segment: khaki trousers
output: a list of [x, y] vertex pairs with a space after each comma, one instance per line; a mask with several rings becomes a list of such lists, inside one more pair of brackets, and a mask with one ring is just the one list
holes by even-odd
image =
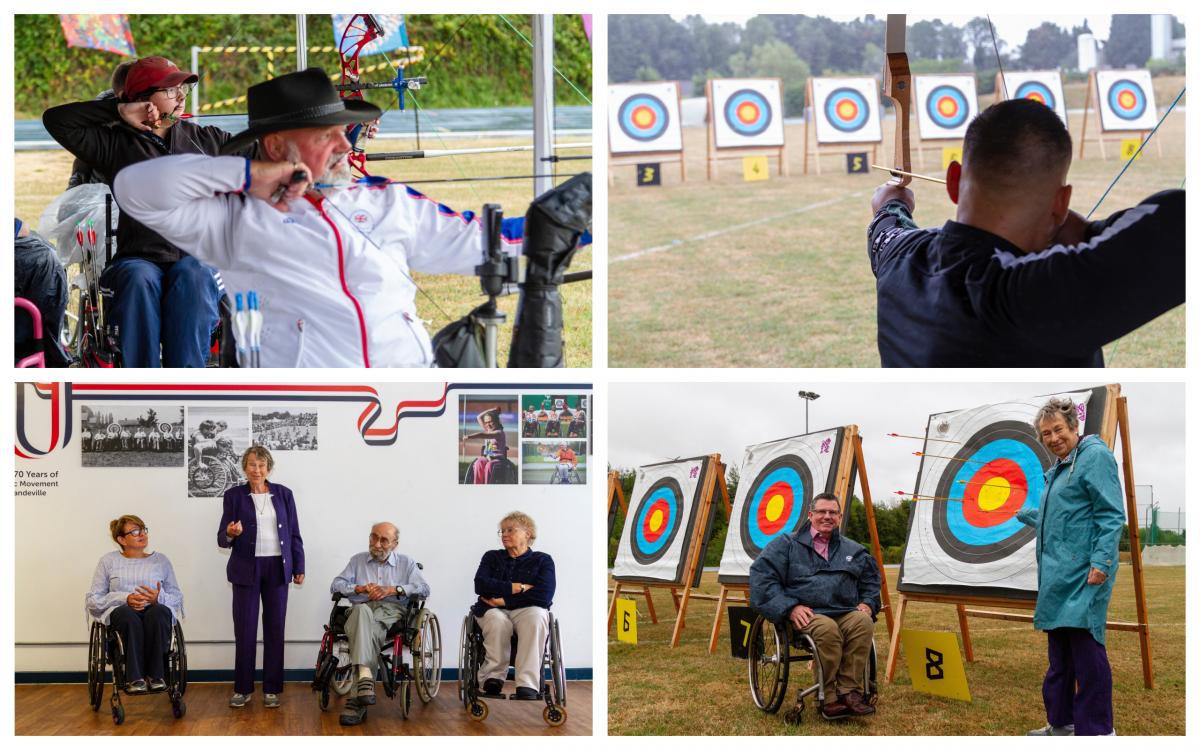
[[[369, 601], [353, 605], [350, 609], [344, 627], [349, 642], [351, 663], [356, 666], [363, 665], [367, 666], [374, 672], [377, 666], [378, 658], [386, 632], [404, 614], [404, 608], [396, 601]], [[395, 658], [400, 659], [402, 655], [396, 654]]]
[[865, 693], [864, 677], [869, 658], [874, 624], [870, 616], [857, 609], [844, 614], [832, 616], [815, 614], [809, 624], [800, 630], [812, 637], [817, 647], [817, 654], [823, 673], [826, 701], [830, 702], [851, 692]]
[[478, 677], [481, 682], [492, 678], [504, 680], [507, 674], [511, 637], [515, 630], [518, 640], [515, 665], [517, 686], [540, 689], [542, 660], [548, 629], [548, 610], [538, 607], [525, 607], [516, 610], [488, 609], [482, 617], [476, 618], [483, 633], [486, 654]]

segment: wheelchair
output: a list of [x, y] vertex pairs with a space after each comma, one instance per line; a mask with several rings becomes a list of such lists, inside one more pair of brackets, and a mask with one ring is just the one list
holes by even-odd
[[[458, 673], [458, 684], [459, 696], [472, 721], [484, 721], [490, 712], [484, 699], [504, 699], [504, 696], [488, 696], [483, 693], [478, 677], [478, 673], [484, 662], [485, 653], [483, 633], [474, 615], [469, 610], [464, 619], [460, 635], [460, 653]], [[558, 727], [565, 723], [567, 717], [566, 704], [566, 678], [558, 622], [552, 612], [548, 612], [548, 635], [543, 649], [542, 666], [542, 685], [539, 698], [545, 703], [542, 716], [549, 727]], [[514, 666], [517, 650], [517, 638], [515, 632], [512, 637], [508, 664], [510, 668]]]
[[[756, 707], [767, 713], [777, 713], [785, 698], [789, 680], [790, 663], [795, 662], [809, 662], [814, 681], [812, 685], [799, 689], [794, 706], [784, 714], [785, 723], [796, 725], [802, 722], [807, 696], [816, 693], [817, 709], [825, 702], [823, 668], [816, 657], [817, 651], [814, 639], [808, 634], [796, 630], [789, 620], [776, 626], [760, 614], [753, 623], [748, 638], [749, 651], [748, 664], [751, 695]], [[864, 677], [864, 701], [871, 705], [875, 704], [878, 698], [876, 649], [873, 638]]]
[[[93, 711], [98, 711], [103, 701], [107, 676], [106, 665], [111, 664], [113, 690], [110, 700], [113, 723], [120, 726], [126, 717], [120, 694], [127, 688], [125, 670], [125, 656], [124, 647], [119, 631], [93, 619], [91, 626], [88, 663], [88, 681], [89, 701]], [[166, 694], [171, 705], [174, 718], [181, 719], [187, 713], [184, 695], [187, 685], [187, 666], [186, 645], [181, 627], [178, 621], [173, 622], [170, 648], [165, 656], [164, 680], [167, 686], [161, 691], [148, 691], [146, 695], [162, 692]]]
[[[381, 650], [377, 670], [377, 677], [389, 699], [398, 696], [402, 717], [407, 719], [412, 705], [412, 691], [414, 687], [421, 702], [427, 704], [438, 694], [441, 678], [441, 639], [440, 628], [436, 615], [424, 607], [424, 598], [411, 597], [404, 613], [387, 631]], [[356, 682], [356, 670], [350, 662], [350, 646], [345, 626], [350, 607], [339, 603], [346, 597], [335, 592], [329, 621], [325, 626], [311, 687], [316, 692], [321, 711], [327, 711], [332, 693], [343, 697], [349, 694]], [[412, 666], [404, 662], [403, 654], [406, 647], [411, 655]]]

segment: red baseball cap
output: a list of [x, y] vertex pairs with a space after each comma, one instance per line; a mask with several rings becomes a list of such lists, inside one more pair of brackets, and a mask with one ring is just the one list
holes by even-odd
[[185, 83], [195, 83], [199, 77], [194, 73], [182, 71], [171, 61], [162, 56], [153, 56], [140, 59], [131, 66], [127, 74], [124, 91], [124, 100], [133, 101], [139, 96], [154, 89], [169, 88]]

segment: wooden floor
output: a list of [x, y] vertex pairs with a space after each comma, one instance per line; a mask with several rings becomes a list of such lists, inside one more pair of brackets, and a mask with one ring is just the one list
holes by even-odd
[[227, 706], [232, 689], [231, 683], [189, 683], [186, 695], [186, 717], [175, 721], [166, 695], [122, 696], [127, 718], [122, 726], [114, 726], [109, 708], [110, 684], [99, 712], [92, 712], [88, 703], [86, 685], [15, 685], [15, 734], [20, 735], [108, 735], [127, 736], [164, 735], [505, 735], [542, 735], [559, 736], [592, 734], [592, 681], [568, 682], [567, 722], [559, 728], [549, 728], [542, 719], [543, 702], [490, 700], [487, 720], [472, 722], [457, 697], [457, 683], [444, 681], [437, 697], [429, 705], [421, 704], [414, 694], [412, 712], [407, 720], [401, 718], [398, 705], [379, 688], [376, 705], [369, 710], [366, 722], [356, 727], [342, 727], [338, 722], [342, 701], [334, 697], [328, 711], [320, 712], [316, 696], [306, 683], [288, 683], [279, 709], [264, 709], [260, 691], [245, 709], [232, 709]]

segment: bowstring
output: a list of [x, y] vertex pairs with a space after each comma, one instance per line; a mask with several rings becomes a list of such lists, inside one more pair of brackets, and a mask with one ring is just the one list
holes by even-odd
[[998, 69], [1001, 79], [1002, 88], [1005, 101], [1009, 98], [1006, 79], [1002, 66], [995, 30], [989, 14], [986, 16], [993, 43]]
[[[588, 105], [592, 104], [591, 99], [586, 95], [552, 63], [552, 67], [556, 74], [582, 98]], [[502, 14], [497, 14], [500, 19], [520, 38], [532, 49], [534, 44], [523, 34]]]
[[1089, 221], [1111, 191], [1140, 154], [1181, 99], [1186, 91], [1186, 85], [1179, 93], [1133, 155], [1127, 161], [1086, 217]]

